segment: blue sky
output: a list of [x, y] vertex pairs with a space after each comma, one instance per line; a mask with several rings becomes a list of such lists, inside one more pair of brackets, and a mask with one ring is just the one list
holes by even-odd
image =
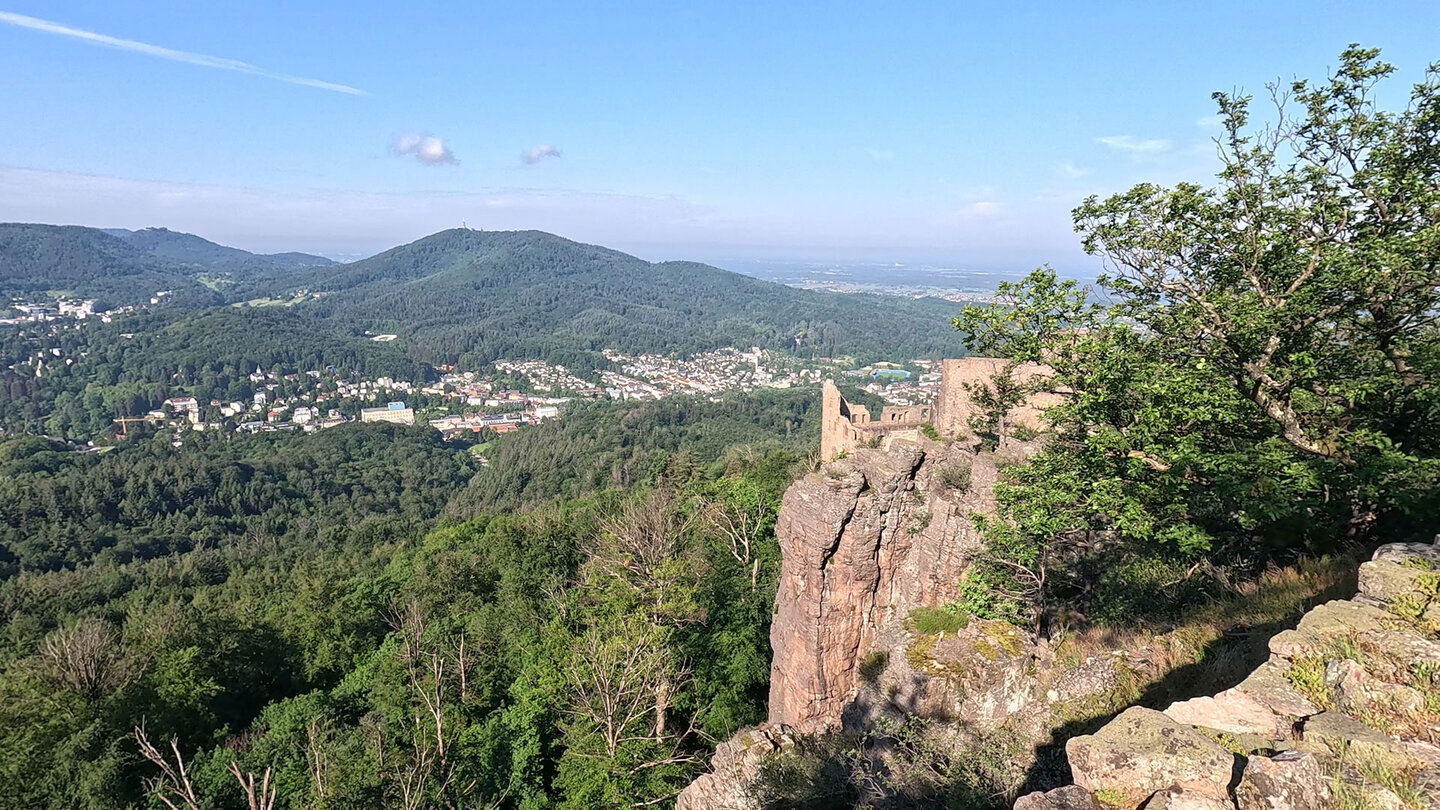
[[1379, 47], [1400, 72], [1387, 92], [1392, 105], [1440, 54], [1440, 3], [1270, 3], [654, 2], [574, 3], [156, 2], [0, 0], [0, 219], [120, 227], [166, 226], [254, 250], [307, 250], [337, 255], [367, 254], [448, 227], [539, 228], [656, 258], [794, 258], [923, 261], [978, 267], [1084, 264], [1067, 213], [1086, 194], [1119, 191], [1138, 181], [1204, 180], [1214, 172], [1212, 90], [1261, 91], [1274, 78], [1322, 77], [1349, 41]]

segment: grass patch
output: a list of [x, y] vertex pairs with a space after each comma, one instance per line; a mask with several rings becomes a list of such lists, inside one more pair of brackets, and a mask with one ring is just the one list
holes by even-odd
[[926, 635], [933, 635], [941, 633], [953, 633], [967, 627], [969, 623], [969, 617], [964, 613], [943, 608], [926, 608], [922, 607], [911, 611], [909, 615], [909, 622], [911, 627], [915, 632]]
[[1321, 709], [1327, 711], [1334, 709], [1333, 697], [1324, 680], [1325, 661], [1317, 656], [1305, 656], [1295, 658], [1286, 674], [1291, 683], [1314, 704]]
[[1098, 804], [1104, 807], [1122, 807], [1129, 804], [1129, 799], [1125, 794], [1119, 791], [1111, 789], [1101, 789], [1094, 792], [1093, 797]]

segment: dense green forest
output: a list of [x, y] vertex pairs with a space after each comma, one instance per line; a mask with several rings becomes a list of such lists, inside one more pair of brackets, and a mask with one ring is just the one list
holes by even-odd
[[158, 291], [171, 291], [178, 306], [193, 307], [213, 306], [227, 300], [222, 291], [236, 294], [285, 285], [285, 272], [334, 264], [326, 258], [298, 253], [259, 255], [209, 242], [196, 236], [156, 228], [137, 231], [103, 230], [76, 226], [0, 223], [0, 298], [20, 297], [31, 300], [58, 293], [94, 298], [104, 307], [143, 304]]
[[[478, 472], [453, 504], [460, 512], [532, 505], [560, 497], [573, 497], [599, 489], [629, 486], [654, 476], [657, 465], [682, 463], [687, 458], [697, 465], [729, 463], [780, 449], [804, 456], [819, 445], [818, 397], [813, 389], [727, 396], [719, 403], [700, 398], [669, 398], [653, 402], [584, 405], [571, 409], [562, 420], [547, 422], [503, 439], [489, 455], [489, 465]], [[862, 401], [857, 391], [849, 391], [852, 402]]]
[[[284, 807], [373, 807], [420, 795], [442, 806], [595, 807], [672, 794], [701, 766], [713, 741], [763, 716], [768, 669], [767, 629], [778, 557], [771, 531], [777, 502], [816, 432], [795, 395], [756, 395], [734, 404], [676, 402], [581, 414], [576, 431], [597, 425], [586, 455], [635, 461], [634, 477], [622, 491], [603, 478], [564, 480], [565, 497], [509, 515], [485, 509], [465, 487], [476, 467], [472, 453], [427, 429], [358, 424], [314, 434], [212, 439], [175, 448], [162, 437], [130, 441], [107, 453], [81, 453], [33, 436], [0, 439], [0, 532], [4, 532], [0, 603], [7, 629], [0, 651], [0, 807], [126, 807], [143, 800], [153, 767], [142, 758], [136, 731], [165, 751], [173, 737], [205, 807], [243, 807], [229, 764], [258, 774], [270, 767]], [[537, 504], [561, 485], [536, 483], [539, 489], [499, 495]], [[621, 674], [641, 679], [616, 696], [596, 690]], [[656, 421], [646, 431], [615, 430], [637, 418]], [[627, 701], [617, 737], [613, 699]]]
[[257, 254], [231, 247], [220, 245], [192, 234], [174, 232], [164, 228], [147, 228], [139, 230], [106, 229], [104, 233], [118, 238], [152, 256], [168, 259], [189, 266], [221, 271], [270, 271], [334, 265], [334, 260], [309, 254], [294, 252], [274, 254]]

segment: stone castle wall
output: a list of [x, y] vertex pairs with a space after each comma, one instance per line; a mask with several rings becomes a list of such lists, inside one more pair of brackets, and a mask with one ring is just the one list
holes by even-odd
[[[1005, 359], [972, 357], [941, 360], [941, 386], [936, 400], [930, 404], [907, 406], [885, 406], [877, 419], [873, 419], [866, 408], [848, 403], [831, 380], [824, 383], [822, 397], [822, 459], [832, 459], [841, 453], [851, 451], [871, 438], [914, 434], [922, 424], [931, 424], [944, 438], [954, 438], [970, 433], [969, 421], [979, 410], [974, 404], [965, 386], [979, 384], [988, 385], [993, 378], [1009, 369], [1012, 376], [1022, 383], [1049, 374], [1048, 367], [1032, 363], [1013, 366]], [[1043, 424], [1043, 410], [1059, 402], [1057, 395], [1037, 392], [1010, 412], [1009, 423], [1039, 429]]]

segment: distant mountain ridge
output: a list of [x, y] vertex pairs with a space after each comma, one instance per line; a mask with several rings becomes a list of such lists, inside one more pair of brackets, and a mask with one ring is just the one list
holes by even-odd
[[63, 292], [120, 303], [142, 303], [159, 290], [171, 290], [168, 334], [186, 342], [185, 356], [203, 363], [198, 353], [217, 344], [207, 333], [223, 332], [230, 356], [277, 356], [276, 343], [297, 347], [291, 355], [319, 345], [335, 347], [378, 332], [400, 336], [392, 348], [414, 363], [481, 365], [503, 357], [532, 357], [592, 368], [604, 363], [601, 350], [689, 354], [725, 346], [757, 346], [822, 356], [851, 355], [875, 358], [957, 356], [964, 348], [948, 322], [955, 305], [941, 300], [809, 292], [694, 262], [652, 263], [612, 249], [580, 243], [539, 231], [446, 230], [347, 265], [304, 254], [257, 255], [163, 228], [106, 231], [75, 226], [0, 224], [0, 294], [32, 296]]
[[24, 223], [0, 223], [0, 295], [25, 297], [58, 293], [105, 299], [116, 304], [138, 303], [161, 290], [172, 290], [195, 306], [223, 303], [224, 295], [218, 295], [225, 286], [273, 285], [281, 283], [276, 276], [285, 272], [335, 264], [327, 258], [299, 253], [260, 255], [214, 243], [197, 236], [156, 228], [135, 231]]
[[295, 268], [325, 266], [336, 264], [333, 260], [324, 257], [296, 252], [272, 254], [257, 254], [213, 242], [192, 234], [172, 231], [162, 227], [154, 227], [137, 230], [103, 229], [104, 233], [121, 239], [149, 254], [189, 264], [211, 266], [223, 265], [240, 267], [254, 265], [281, 268]]
[[580, 243], [540, 231], [485, 231], [452, 228], [357, 262], [314, 269], [290, 280], [322, 295], [302, 307], [321, 318], [343, 320], [373, 331], [399, 334], [427, 353], [450, 359], [466, 353], [483, 362], [506, 356], [540, 356], [614, 348], [632, 352], [695, 352], [727, 345], [778, 348], [836, 354], [858, 351], [915, 357], [963, 353], [963, 345], [948, 323], [955, 305], [944, 301], [804, 291], [694, 262], [651, 263], [616, 250]]

